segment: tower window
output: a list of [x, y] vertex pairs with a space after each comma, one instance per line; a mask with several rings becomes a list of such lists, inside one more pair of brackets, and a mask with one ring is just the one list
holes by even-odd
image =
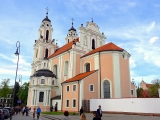
[[36, 51], [36, 57], [37, 59], [38, 52], [38, 48]]
[[52, 82], [52, 85], [54, 85], [54, 79]]
[[45, 58], [48, 58], [48, 49], [46, 47], [45, 54]]
[[95, 49], [95, 41], [96, 40], [92, 39], [92, 49]]
[[69, 40], [68, 38], [68, 42], [69, 44]]
[[48, 41], [49, 34], [49, 30], [47, 30], [46, 33], [46, 40]]
[[41, 79], [41, 84], [45, 84], [45, 79]]
[[48, 23], [47, 26], [49, 26]]
[[90, 70], [90, 63], [87, 63], [85, 66], [85, 72], [89, 72]]
[[56, 76], [57, 78], [57, 65], [54, 65], [53, 70], [53, 72]]
[[64, 74], [66, 77], [68, 74], [68, 61], [65, 61], [65, 65]]

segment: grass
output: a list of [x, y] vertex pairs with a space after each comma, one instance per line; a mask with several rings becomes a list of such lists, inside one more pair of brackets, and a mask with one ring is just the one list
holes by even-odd
[[[42, 114], [51, 115], [64, 115], [64, 112], [42, 112]], [[69, 115], [78, 115], [80, 113], [74, 112], [69, 112]]]

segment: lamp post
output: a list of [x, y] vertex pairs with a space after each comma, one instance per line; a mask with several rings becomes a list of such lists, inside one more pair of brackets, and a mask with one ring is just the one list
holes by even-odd
[[17, 76], [18, 66], [19, 61], [20, 49], [20, 42], [18, 41], [17, 40], [16, 45], [17, 49], [16, 50], [15, 55], [18, 56], [17, 65], [16, 71], [15, 82], [14, 87], [13, 94], [12, 107], [14, 106], [15, 92], [15, 88]]

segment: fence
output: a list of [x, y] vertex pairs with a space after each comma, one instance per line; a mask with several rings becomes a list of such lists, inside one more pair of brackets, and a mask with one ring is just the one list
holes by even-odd
[[90, 99], [90, 110], [93, 111], [97, 110], [98, 106], [101, 105], [102, 107], [102, 111], [111, 112], [120, 112], [137, 113], [160, 113], [160, 98], [124, 98], [120, 99]]

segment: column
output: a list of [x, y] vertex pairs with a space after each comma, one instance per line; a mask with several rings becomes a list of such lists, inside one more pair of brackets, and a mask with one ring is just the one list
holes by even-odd
[[34, 105], [34, 89], [33, 91], [32, 94], [33, 92], [32, 97], [32, 105]]
[[48, 105], [48, 90], [46, 90], [46, 105]]
[[46, 90], [44, 90], [44, 101], [43, 102], [45, 107], [46, 103]]
[[37, 96], [36, 101], [36, 105], [38, 105], [38, 104], [39, 100], [38, 102], [39, 98], [39, 91], [37, 89]]
[[35, 106], [36, 104], [37, 94], [37, 90], [35, 90]]
[[48, 104], [50, 107], [50, 89], [48, 92]]
[[[28, 90], [28, 94], [27, 101], [27, 106], [29, 106], [29, 98], [30, 90]], [[31, 103], [30, 104], [31, 106]]]

